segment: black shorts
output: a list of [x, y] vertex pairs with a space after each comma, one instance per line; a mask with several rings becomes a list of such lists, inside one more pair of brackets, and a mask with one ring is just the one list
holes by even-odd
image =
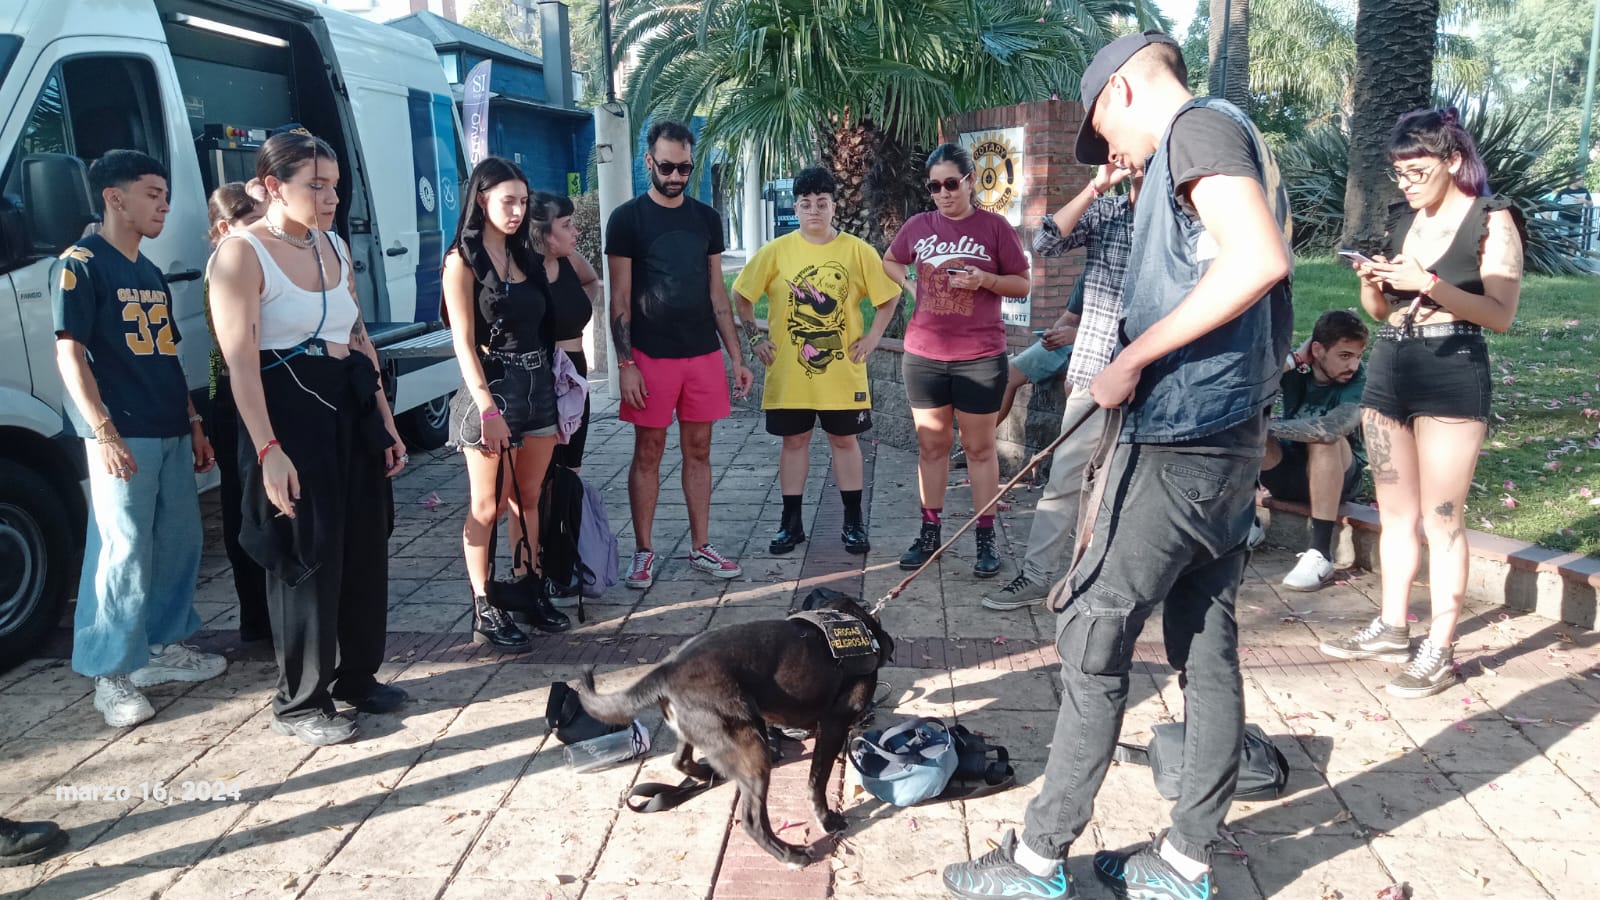
[[1418, 416], [1487, 422], [1490, 416], [1491, 382], [1486, 344], [1482, 334], [1458, 334], [1436, 337], [1410, 337], [1398, 340], [1383, 337], [1380, 332], [1367, 363], [1368, 373], [1361, 406], [1407, 426]]
[[861, 434], [872, 427], [871, 410], [863, 408], [852, 410], [770, 409], [765, 411], [767, 433], [777, 436], [792, 436], [808, 433], [819, 421], [825, 433], [835, 436], [844, 436]]
[[[1279, 439], [1279, 446], [1283, 457], [1275, 468], [1261, 470], [1260, 482], [1275, 498], [1293, 502], [1310, 502], [1307, 465], [1308, 459], [1307, 444]], [[1360, 460], [1352, 455], [1352, 462], [1345, 472], [1340, 494], [1340, 501], [1351, 501], [1359, 487], [1363, 466]]]
[[1004, 353], [991, 357], [971, 360], [945, 361], [929, 359], [908, 352], [903, 354], [902, 373], [909, 404], [915, 409], [933, 409], [954, 406], [957, 411], [975, 414], [997, 413], [1001, 407], [1008, 377], [1008, 357]]

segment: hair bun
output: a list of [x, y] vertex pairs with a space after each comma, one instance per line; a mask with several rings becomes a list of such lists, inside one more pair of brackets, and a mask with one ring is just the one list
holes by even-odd
[[1461, 117], [1459, 111], [1453, 107], [1450, 107], [1440, 110], [1440, 116], [1442, 124], [1446, 126], [1454, 126], [1459, 127], [1461, 124]]

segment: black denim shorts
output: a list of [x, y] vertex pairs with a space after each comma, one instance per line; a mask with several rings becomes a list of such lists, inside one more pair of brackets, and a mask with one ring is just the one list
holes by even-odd
[[1008, 375], [1008, 357], [1004, 353], [991, 357], [970, 360], [944, 361], [926, 358], [908, 352], [903, 355], [902, 374], [909, 405], [916, 409], [934, 409], [950, 406], [961, 412], [976, 414], [997, 413], [1001, 407]]
[[1405, 425], [1420, 416], [1445, 419], [1488, 421], [1490, 416], [1491, 384], [1486, 342], [1481, 334], [1459, 334], [1437, 337], [1378, 338], [1374, 341], [1361, 406]]

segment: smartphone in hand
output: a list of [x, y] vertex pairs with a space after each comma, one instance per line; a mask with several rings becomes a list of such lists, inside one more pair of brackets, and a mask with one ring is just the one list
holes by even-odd
[[946, 274], [952, 276], [968, 274], [968, 270], [964, 267], [950, 266], [952, 267], [945, 267], [942, 271]]
[[1364, 264], [1375, 264], [1376, 261], [1365, 255], [1357, 251], [1351, 250], [1338, 250], [1337, 255], [1357, 266]]

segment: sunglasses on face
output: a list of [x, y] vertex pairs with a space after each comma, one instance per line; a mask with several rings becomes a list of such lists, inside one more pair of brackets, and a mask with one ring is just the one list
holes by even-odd
[[687, 162], [677, 163], [656, 161], [655, 166], [660, 175], [664, 177], [670, 176], [675, 172], [678, 174], [686, 177], [690, 175], [695, 165], [691, 162]]
[[941, 181], [935, 180], [929, 180], [925, 186], [929, 194], [935, 194], [939, 193], [941, 189], [946, 191], [953, 192], [958, 191], [968, 176], [964, 175], [959, 178], [950, 177], [946, 178]]

